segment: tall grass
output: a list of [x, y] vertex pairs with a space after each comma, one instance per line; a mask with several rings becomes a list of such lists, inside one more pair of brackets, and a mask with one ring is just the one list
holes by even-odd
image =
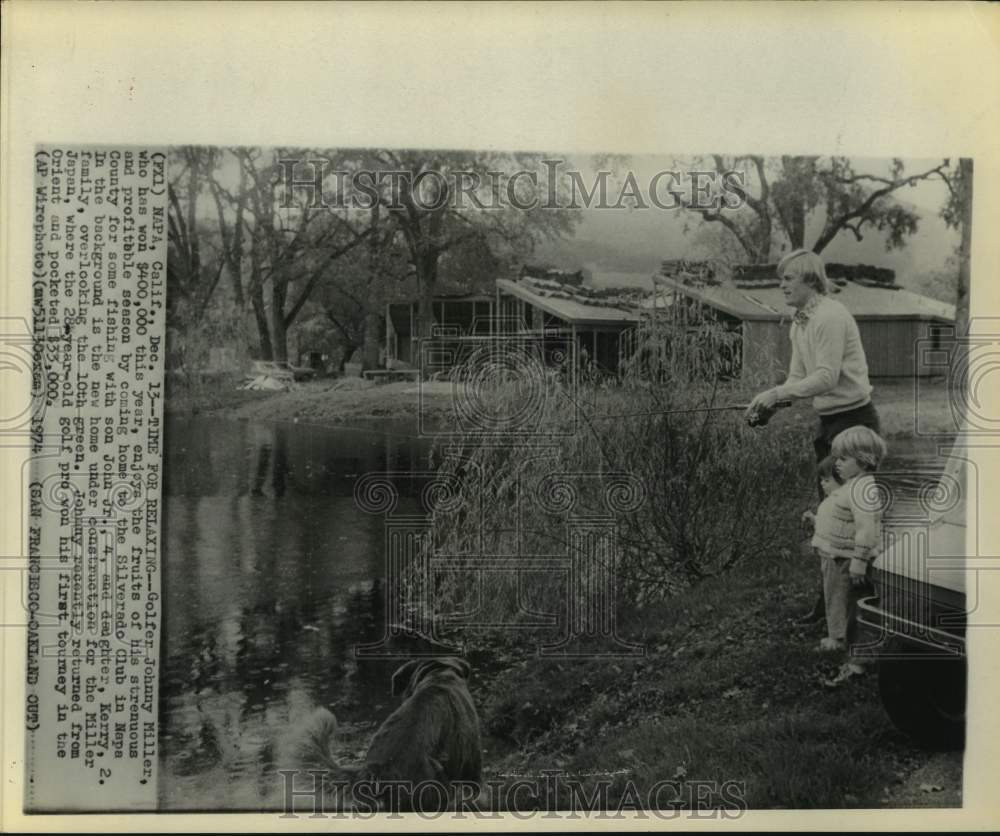
[[[565, 576], [544, 570], [546, 556], [555, 563], [574, 549], [591, 548], [571, 536], [572, 523], [586, 520], [614, 530], [616, 570], [615, 582], [618, 598], [634, 603], [655, 600], [704, 579], [721, 575], [745, 561], [765, 559], [794, 541], [802, 499], [809, 491], [808, 446], [797, 431], [775, 425], [751, 430], [740, 411], [717, 408], [748, 400], [760, 383], [732, 378], [737, 337], [717, 323], [701, 322], [694, 327], [669, 329], [652, 322], [634, 334], [633, 351], [618, 381], [574, 386], [569, 374], [541, 376], [534, 380], [496, 381], [473, 392], [481, 424], [435, 450], [439, 478], [450, 484], [455, 501], [443, 503], [433, 516], [433, 548], [437, 554], [477, 556], [484, 566], [499, 570], [501, 561], [510, 557], [535, 558], [534, 565], [519, 572], [483, 571], [472, 581], [470, 573], [438, 573], [429, 599], [411, 588], [410, 601], [477, 624], [538, 624], [540, 612], [559, 619], [566, 600]], [[600, 560], [583, 564], [595, 583], [607, 581]]]

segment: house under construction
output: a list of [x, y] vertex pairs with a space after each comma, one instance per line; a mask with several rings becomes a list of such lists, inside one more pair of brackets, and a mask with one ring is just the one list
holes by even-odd
[[[773, 264], [738, 267], [725, 276], [709, 261], [665, 260], [658, 275], [617, 274], [612, 282], [582, 273], [526, 266], [514, 277], [496, 279], [495, 296], [472, 294], [435, 297], [433, 304], [434, 368], [442, 369], [460, 360], [462, 345], [513, 336], [541, 344], [547, 364], [575, 359], [574, 368], [587, 368], [604, 376], [619, 375], [627, 358], [635, 357], [637, 325], [644, 322], [695, 334], [706, 318], [720, 324], [727, 335], [725, 373], [738, 376], [780, 380], [787, 371], [790, 354], [788, 327], [793, 312], [785, 302]], [[863, 265], [828, 264], [832, 296], [842, 302], [857, 320], [872, 377], [928, 376], [943, 373], [934, 360], [935, 349], [946, 348], [954, 327], [955, 307], [903, 289], [891, 270]], [[387, 363], [420, 366], [417, 322], [417, 302], [387, 305]]]
[[[826, 265], [831, 297], [843, 303], [857, 321], [871, 377], [939, 376], [943, 371], [935, 359], [954, 334], [955, 306], [908, 291], [898, 284], [893, 270], [865, 265], [847, 265], [832, 263]], [[777, 279], [776, 264], [736, 267], [727, 282], [699, 262], [664, 261], [658, 284], [668, 293], [664, 308], [672, 312], [673, 321], [682, 321], [693, 310], [710, 309], [720, 321], [739, 331], [742, 337], [742, 374], [779, 379], [787, 372], [790, 356], [789, 325], [793, 311], [787, 304]]]

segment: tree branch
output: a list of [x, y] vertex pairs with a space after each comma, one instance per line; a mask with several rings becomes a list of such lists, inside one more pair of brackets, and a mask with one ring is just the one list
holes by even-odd
[[284, 317], [284, 321], [286, 328], [292, 323], [318, 283], [328, 265], [342, 256], [368, 238], [372, 233], [372, 227], [359, 234], [350, 242], [327, 256], [322, 265], [314, 271], [308, 280], [305, 287], [290, 310]]
[[[943, 176], [942, 172], [947, 166], [947, 160], [922, 173], [894, 180], [889, 180], [871, 175], [853, 175], [849, 177], [834, 175], [832, 179], [836, 182], [848, 184], [864, 180], [885, 183], [884, 187], [873, 191], [858, 207], [836, 218], [828, 220], [825, 229], [812, 247], [814, 252], [819, 253], [834, 239], [841, 229], [850, 227], [852, 221], [862, 218], [862, 226], [867, 215], [877, 201], [906, 185], [911, 185], [934, 176]], [[858, 237], [858, 229], [852, 228], [853, 233]]]
[[860, 242], [863, 240], [863, 235], [861, 234], [860, 227], [863, 225], [864, 221], [862, 221], [857, 224], [845, 223], [844, 228], [848, 229], [853, 232], [857, 241]]
[[682, 204], [686, 209], [701, 215], [703, 220], [711, 222], [719, 222], [735, 236], [743, 248], [752, 259], [756, 260], [758, 254], [756, 249], [751, 242], [748, 241], [744, 233], [732, 219], [718, 211], [697, 208], [687, 204]]

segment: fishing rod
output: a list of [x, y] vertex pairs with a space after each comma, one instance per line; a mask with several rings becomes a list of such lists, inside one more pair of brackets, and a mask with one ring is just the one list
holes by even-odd
[[[599, 420], [658, 415], [672, 415], [711, 412], [732, 411], [738, 410], [745, 411], [749, 409], [750, 403], [717, 406], [685, 408], [666, 410], [589, 416], [591, 420]], [[748, 416], [747, 421], [748, 425], [754, 427], [764, 427], [778, 410], [791, 406], [792, 400], [779, 400], [770, 408], [756, 410]]]

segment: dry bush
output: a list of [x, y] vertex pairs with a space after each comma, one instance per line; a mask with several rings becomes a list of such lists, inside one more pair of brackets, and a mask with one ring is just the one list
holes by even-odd
[[[437, 555], [464, 555], [486, 567], [515, 555], [554, 562], [582, 545], [570, 535], [571, 520], [610, 521], [617, 535], [616, 593], [629, 602], [651, 600], [726, 571], [746, 560], [767, 560], [795, 543], [800, 506], [811, 499], [809, 444], [778, 417], [767, 428], [749, 429], [739, 411], [713, 408], [748, 400], [756, 385], [726, 378], [732, 369], [734, 335], [718, 324], [701, 322], [664, 346], [652, 325], [634, 344], [645, 347], [616, 383], [572, 388], [564, 376], [539, 382], [532, 431], [527, 437], [508, 428], [467, 434], [436, 449], [438, 473], [451, 498], [434, 511], [433, 548]], [[540, 569], [530, 573], [472, 572], [437, 573], [432, 589], [411, 590], [410, 601], [452, 618], [464, 614], [469, 624], [512, 625], [538, 623], [538, 613], [558, 614], [566, 605], [565, 577]], [[522, 410], [530, 389], [521, 381], [477, 392], [480, 406], [508, 416]], [[594, 571], [593, 582], [607, 582], [599, 565], [584, 562], [582, 571]]]

